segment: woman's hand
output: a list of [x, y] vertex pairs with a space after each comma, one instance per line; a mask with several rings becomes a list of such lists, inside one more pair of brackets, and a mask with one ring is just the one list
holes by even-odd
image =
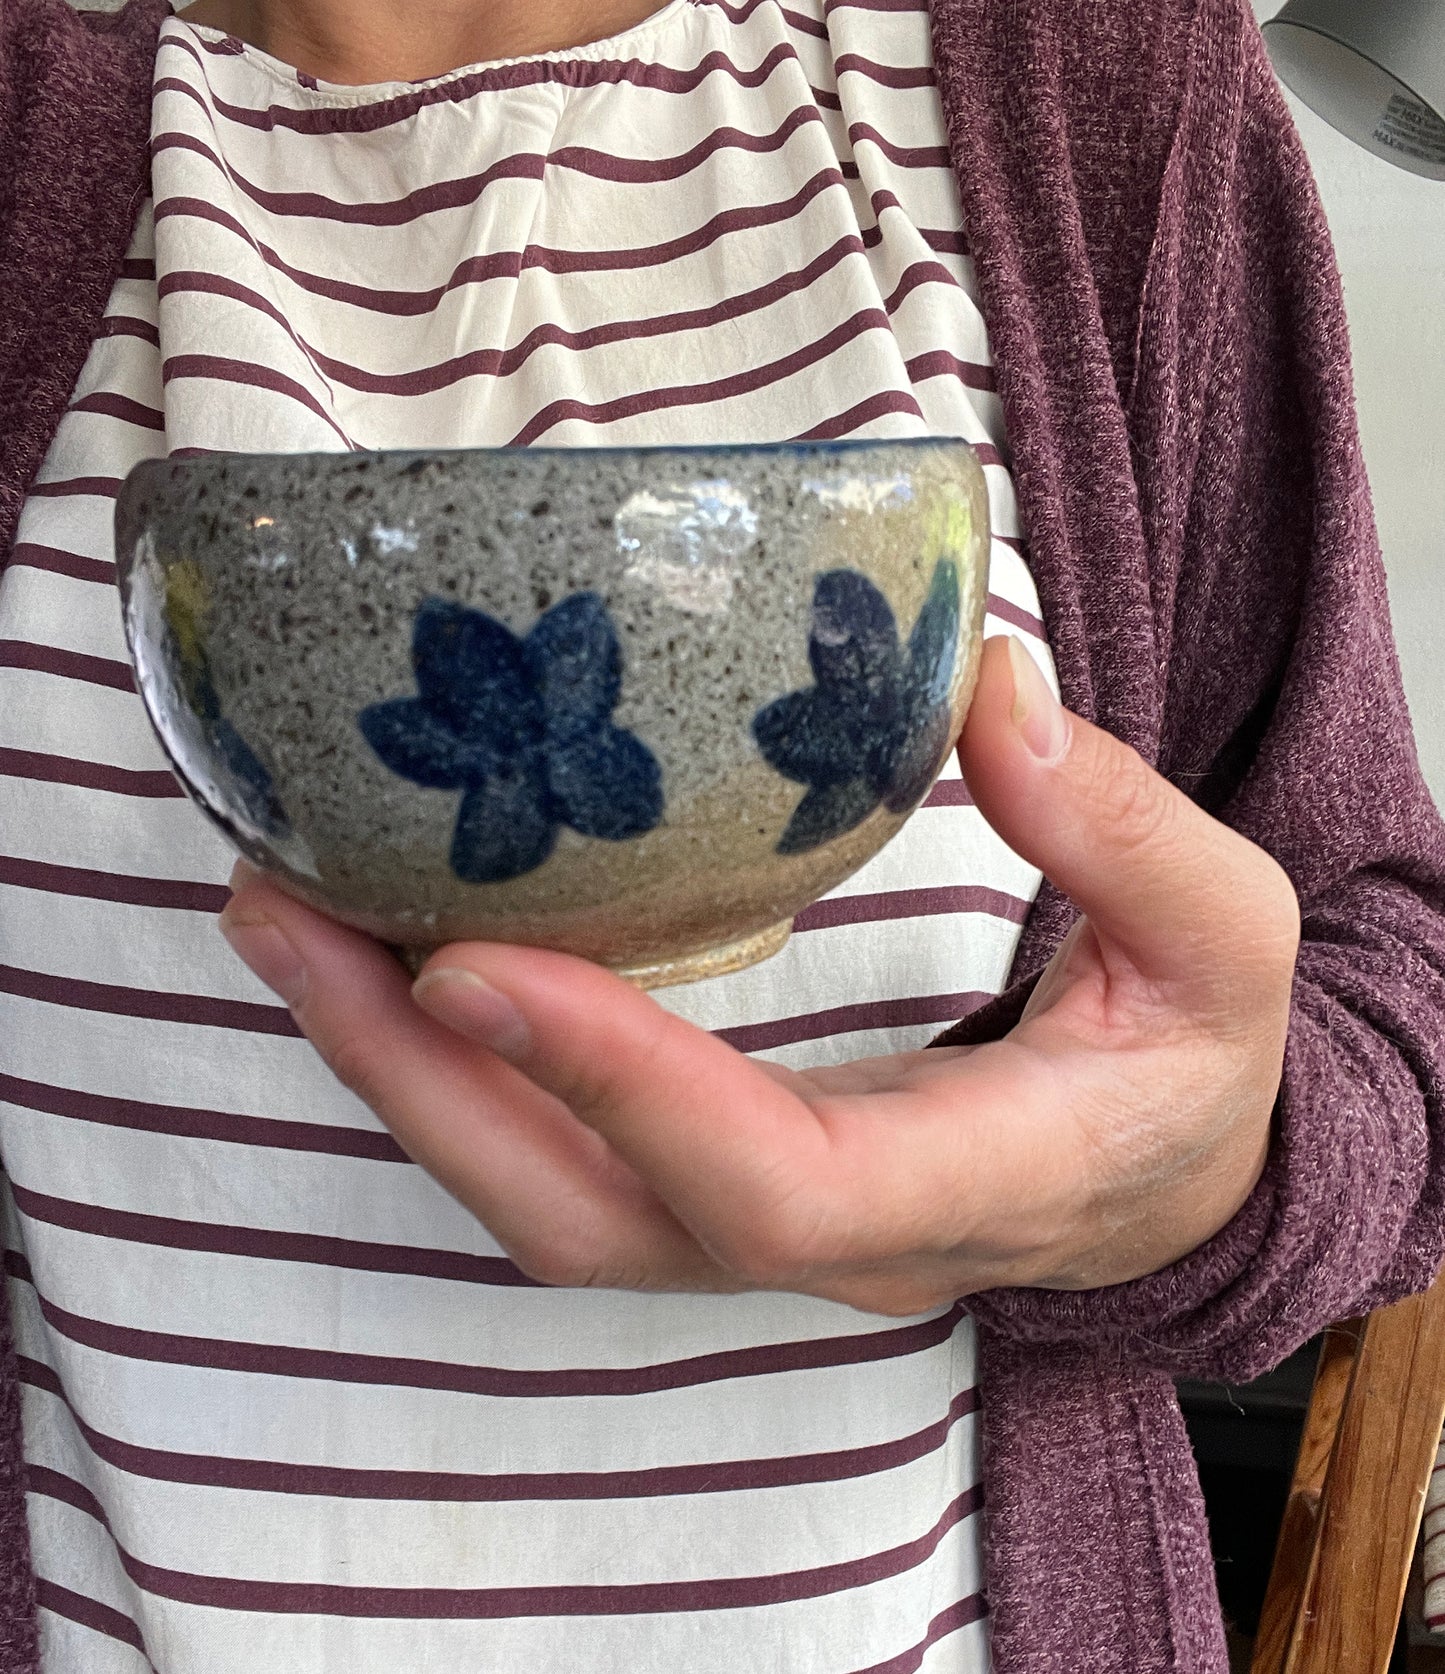
[[491, 944], [457, 944], [435, 953], [414, 986], [390, 953], [300, 905], [244, 867], [222, 925], [240, 955], [279, 992], [333, 1071], [374, 1109], [409, 1154], [473, 1211], [526, 1274], [551, 1285], [724, 1292], [761, 1288], [810, 1293], [884, 1315], [909, 1316], [999, 1284], [1088, 1289], [1147, 1274], [1199, 1246], [1239, 1209], [1262, 1170], [1281, 1069], [1300, 919], [1292, 885], [1270, 856], [1203, 812], [1114, 738], [1061, 709], [1018, 641], [990, 641], [960, 751], [978, 808], [1013, 849], [1040, 866], [1084, 910], [1009, 1037], [979, 1048], [941, 1048], [802, 1074], [748, 1059], [602, 969], [560, 953]]

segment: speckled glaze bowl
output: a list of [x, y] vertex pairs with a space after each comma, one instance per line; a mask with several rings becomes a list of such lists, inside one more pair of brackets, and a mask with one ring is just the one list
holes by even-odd
[[408, 951], [477, 938], [550, 946], [600, 961], [649, 986], [743, 967], [782, 946], [794, 915], [856, 870], [890, 839], [926, 794], [960, 728], [976, 677], [987, 591], [988, 513], [982, 469], [964, 441], [924, 440], [697, 448], [511, 449], [305, 456], [219, 455], [142, 463], [127, 480], [117, 506], [117, 546], [127, 636], [147, 711], [185, 789], [250, 860], [309, 903]]

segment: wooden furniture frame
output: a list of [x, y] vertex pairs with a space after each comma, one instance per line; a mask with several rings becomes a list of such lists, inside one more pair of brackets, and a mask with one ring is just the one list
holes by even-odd
[[1391, 1658], [1429, 1480], [1445, 1419], [1445, 1282], [1443, 1277], [1428, 1292], [1326, 1332], [1253, 1653], [1250, 1674], [1385, 1674]]

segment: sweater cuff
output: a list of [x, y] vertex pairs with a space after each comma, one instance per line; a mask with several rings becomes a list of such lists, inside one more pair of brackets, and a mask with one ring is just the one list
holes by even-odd
[[[1428, 1258], [1410, 1273], [1407, 1251], [1397, 1249], [1393, 1272], [1381, 1293], [1380, 1251], [1397, 1243], [1413, 1197], [1400, 1180], [1399, 1118], [1420, 1096], [1419, 1086], [1398, 1060], [1386, 1071], [1373, 1030], [1332, 998], [1305, 984], [1297, 988], [1265, 1169], [1246, 1203], [1214, 1237], [1166, 1268], [1127, 1283], [1085, 1291], [1005, 1288], [975, 1294], [965, 1301], [978, 1320], [1009, 1341], [1040, 1347], [1071, 1345], [1178, 1377], [1247, 1381], [1274, 1366], [1326, 1325], [1430, 1282]], [[997, 1038], [1021, 1014], [1031, 983], [1002, 996], [943, 1037], [952, 1044]]]

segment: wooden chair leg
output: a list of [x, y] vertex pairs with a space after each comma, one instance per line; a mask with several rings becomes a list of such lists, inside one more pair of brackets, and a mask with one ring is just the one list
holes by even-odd
[[1250, 1674], [1385, 1674], [1390, 1659], [1429, 1478], [1445, 1417], [1445, 1286], [1439, 1282], [1428, 1292], [1327, 1333], [1257, 1639]]
[[1318, 1534], [1325, 1484], [1366, 1321], [1353, 1319], [1332, 1327], [1324, 1337], [1289, 1494], [1282, 1520], [1255, 1642], [1250, 1674], [1284, 1674], [1300, 1606], [1313, 1577], [1319, 1553]]

